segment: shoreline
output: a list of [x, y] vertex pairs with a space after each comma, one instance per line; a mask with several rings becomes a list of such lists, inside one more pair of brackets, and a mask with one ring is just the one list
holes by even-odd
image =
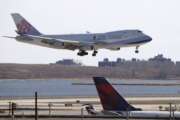
[[[88, 80], [88, 81], [93, 79], [91, 78], [93, 77], [90, 77], [86, 78], [0, 78], [0, 80]], [[175, 80], [180, 81], [180, 78], [172, 78], [160, 79], [156, 79], [142, 78], [143, 79], [137, 78], [139, 79], [133, 78], [118, 78], [108, 77], [104, 77], [111, 80], [116, 80], [114, 81], [119, 80], [124, 80], [131, 81], [135, 80], [144, 81], [152, 80], [153, 81], [157, 81], [161, 80], [166, 81]]]
[[[147, 95], [143, 94], [145, 95], [123, 95], [123, 97], [128, 98], [126, 99], [130, 98], [134, 99], [132, 98], [160, 98], [158, 97], [165, 98], [169, 97], [174, 98], [180, 98], [180, 94], [163, 95], [161, 94], [155, 95], [151, 94], [153, 95]], [[43, 99], [41, 100], [46, 99], [72, 99], [72, 98], [76, 99], [80, 98], [81, 99], [89, 98], [94, 99], [99, 99], [99, 96], [38, 96], [38, 99]], [[26, 100], [30, 99], [34, 99], [34, 96], [0, 96], [0, 100], [15, 100], [28, 99]]]

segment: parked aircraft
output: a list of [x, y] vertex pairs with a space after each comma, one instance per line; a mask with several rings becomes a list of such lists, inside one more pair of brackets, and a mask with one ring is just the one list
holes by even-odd
[[103, 33], [97, 33], [77, 34], [73, 34], [53, 35], [46, 35], [41, 33], [26, 20], [19, 14], [17, 13], [13, 13], [12, 16], [17, 28], [16, 33], [19, 34], [15, 37], [8, 37], [10, 38], [14, 38], [18, 41], [32, 44], [51, 48], [61, 49], [76, 50], [78, 49], [80, 51], [76, 54], [80, 56], [88, 55], [88, 50], [92, 50], [93, 51], [92, 56], [96, 56], [97, 52], [98, 54], [98, 49], [102, 49], [103, 48], [113, 50], [120, 50], [120, 48], [125, 47], [129, 47], [133, 46], [136, 48], [135, 52], [138, 53], [138, 48], [142, 45], [151, 41], [152, 39], [151, 37], [143, 33], [142, 31], [138, 30], [129, 30], [115, 31]]
[[[144, 118], [169, 118], [170, 114], [170, 112], [168, 111], [144, 111], [140, 108], [137, 108], [131, 105], [119, 94], [107, 80], [103, 77], [94, 77], [94, 82], [103, 108], [103, 111], [101, 112], [94, 111], [96, 110], [92, 107], [90, 107], [89, 111], [86, 111], [90, 114], [91, 113], [90, 110], [92, 110], [93, 115], [117, 115], [125, 117], [129, 114], [129, 117]], [[174, 114], [175, 118], [180, 118], [180, 112], [175, 111]]]

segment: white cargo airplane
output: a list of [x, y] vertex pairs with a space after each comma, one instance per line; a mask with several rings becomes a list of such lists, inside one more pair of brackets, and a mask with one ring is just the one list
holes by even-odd
[[[140, 108], [136, 108], [128, 103], [113, 87], [104, 77], [94, 77], [94, 82], [103, 108], [103, 111], [101, 112], [95, 111], [95, 110], [92, 105], [86, 105], [85, 107], [88, 113], [92, 115], [117, 115], [121, 117], [126, 117], [128, 113], [129, 115], [129, 117], [136, 118], [149, 118], [153, 119], [160, 118], [166, 119], [170, 117], [170, 113], [169, 111], [144, 111]], [[179, 111], [175, 111], [174, 113], [174, 117], [177, 119], [180, 119], [180, 113]], [[173, 115], [173, 113], [171, 113], [172, 117]]]
[[10, 38], [14, 38], [18, 41], [47, 47], [51, 48], [62, 49], [74, 50], [78, 49], [80, 51], [76, 54], [80, 56], [88, 55], [88, 50], [93, 50], [93, 52], [92, 56], [96, 56], [97, 52], [98, 49], [102, 49], [103, 48], [113, 50], [120, 50], [121, 47], [126, 47], [135, 46], [136, 48], [135, 52], [138, 53], [138, 49], [140, 45], [144, 44], [151, 41], [153, 39], [149, 36], [144, 34], [142, 31], [138, 30], [127, 30], [117, 31], [102, 33], [96, 33], [78, 34], [74, 34], [54, 35], [45, 35], [41, 33], [26, 20], [19, 14], [17, 13], [13, 13], [12, 16], [17, 28], [16, 33], [19, 34], [15, 37], [8, 37]]

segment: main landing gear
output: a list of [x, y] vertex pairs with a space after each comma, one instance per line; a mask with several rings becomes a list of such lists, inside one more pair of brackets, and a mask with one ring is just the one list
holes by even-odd
[[80, 56], [88, 55], [88, 51], [87, 53], [85, 50], [81, 50], [76, 54]]
[[95, 50], [94, 50], [92, 54], [92, 56], [97, 56], [95, 55], [99, 52]]
[[139, 52], [138, 48], [140, 47], [138, 46], [136, 46], [136, 48], [135, 53], [138, 54]]
[[[78, 51], [77, 55], [82, 56], [89, 55], [87, 54], [89, 53], [84, 50], [79, 50], [79, 53]], [[92, 56], [97, 56], [95, 55], [99, 52], [95, 50], [94, 50], [92, 54]]]

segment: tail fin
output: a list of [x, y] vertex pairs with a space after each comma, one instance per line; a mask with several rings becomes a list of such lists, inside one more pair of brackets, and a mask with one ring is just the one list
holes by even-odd
[[94, 82], [96, 86], [97, 91], [100, 98], [100, 100], [104, 110], [111, 111], [132, 111], [141, 110], [132, 106], [117, 92], [107, 80], [103, 77], [93, 77], [94, 81]]
[[11, 14], [14, 21], [16, 25], [17, 29], [17, 33], [21, 35], [25, 34], [32, 35], [41, 35], [41, 33], [35, 28], [26, 20], [19, 14], [17, 13], [13, 13]]

